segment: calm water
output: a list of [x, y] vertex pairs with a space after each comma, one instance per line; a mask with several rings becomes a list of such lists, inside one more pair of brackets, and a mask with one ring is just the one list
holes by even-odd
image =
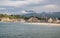
[[50, 26], [37, 25], [28, 24], [18, 23], [0, 23], [0, 38], [60, 38], [60, 27], [58, 26], [52, 26], [48, 25]]

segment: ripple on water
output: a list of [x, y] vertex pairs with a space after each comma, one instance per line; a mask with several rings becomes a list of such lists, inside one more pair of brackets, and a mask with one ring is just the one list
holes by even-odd
[[60, 38], [60, 27], [52, 26], [44, 26], [40, 25], [42, 26], [36, 25], [27, 24], [17, 23], [0, 23], [0, 38]]

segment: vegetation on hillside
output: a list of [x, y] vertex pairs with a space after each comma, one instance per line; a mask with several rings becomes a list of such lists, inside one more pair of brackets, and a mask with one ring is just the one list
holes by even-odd
[[[9, 17], [7, 18], [14, 19], [12, 18], [17, 19], [22, 18], [27, 20], [28, 19], [32, 17], [34, 17], [34, 16], [29, 17], [18, 15], [10, 15], [4, 14], [0, 14], [0, 18], [5, 18]], [[36, 17], [34, 18], [38, 18], [40, 20], [46, 20], [46, 18], [42, 17]], [[60, 21], [60, 18], [58, 18], [59, 19]], [[48, 18], [47, 17], [47, 19], [48, 19]]]
[[15, 15], [10, 15], [4, 14], [0, 14], [0, 18], [7, 18], [7, 17], [11, 19], [14, 18], [14, 19], [25, 18], [25, 16]]

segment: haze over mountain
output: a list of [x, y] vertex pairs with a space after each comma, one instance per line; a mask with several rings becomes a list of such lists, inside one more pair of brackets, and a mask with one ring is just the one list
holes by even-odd
[[[34, 10], [25, 10], [21, 11], [17, 10], [14, 8], [13, 7], [11, 8], [8, 7], [7, 9], [2, 8], [1, 10], [0, 8], [0, 14], [13, 14], [22, 15], [28, 17], [32, 16], [39, 17], [44, 16], [48, 17], [52, 17], [57, 18], [55, 17], [60, 17], [60, 12], [39, 12], [39, 13]], [[11, 10], [8, 10], [9, 9]], [[13, 9], [13, 10], [12, 11], [12, 9]], [[14, 9], [15, 9], [15, 10], [14, 11]]]
[[[53, 12], [45, 13], [47, 12], [37, 13], [31, 10], [29, 11], [25, 11], [26, 14], [22, 14], [23, 16], [30, 17], [30, 16], [39, 17], [46, 16], [47, 17], [58, 18], [60, 17], [60, 12]], [[28, 12], [28, 13], [27, 14], [27, 12]]]

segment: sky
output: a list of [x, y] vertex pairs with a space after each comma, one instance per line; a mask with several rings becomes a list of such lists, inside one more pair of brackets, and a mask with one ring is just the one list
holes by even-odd
[[60, 12], [60, 0], [0, 0], [0, 13], [15, 14], [22, 14], [27, 13], [23, 11], [25, 10], [32, 10], [38, 13], [45, 12]]

